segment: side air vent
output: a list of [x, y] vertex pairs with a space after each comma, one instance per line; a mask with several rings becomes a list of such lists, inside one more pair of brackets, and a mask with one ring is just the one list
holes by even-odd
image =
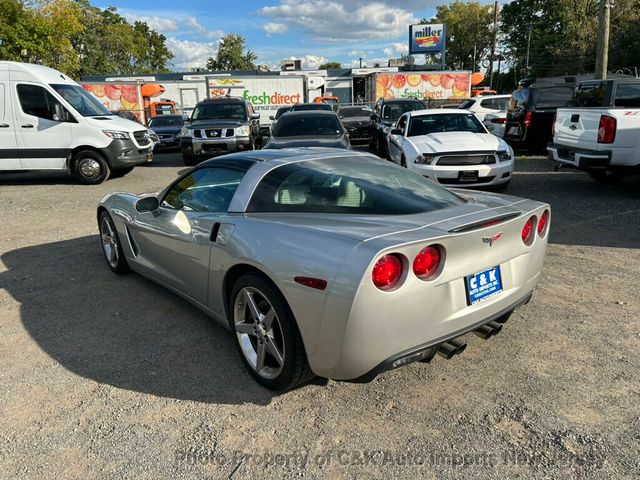
[[128, 240], [134, 255], [134, 256], [138, 257], [139, 249], [134, 239], [128, 226], [125, 226], [126, 231]]

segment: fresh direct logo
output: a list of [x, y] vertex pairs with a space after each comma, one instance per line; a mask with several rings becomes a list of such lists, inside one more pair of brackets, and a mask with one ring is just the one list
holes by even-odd
[[243, 97], [254, 105], [266, 105], [270, 104], [277, 105], [290, 105], [302, 102], [301, 101], [301, 94], [288, 95], [284, 95], [279, 92], [276, 92], [270, 95], [264, 92], [260, 95], [254, 95], [249, 92], [249, 90], [244, 90]]

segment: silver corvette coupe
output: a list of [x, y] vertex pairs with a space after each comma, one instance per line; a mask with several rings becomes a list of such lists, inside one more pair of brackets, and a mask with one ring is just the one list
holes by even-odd
[[160, 193], [152, 195], [114, 193], [103, 198], [96, 210], [101, 242], [108, 265], [116, 274], [134, 270], [179, 294], [231, 330], [243, 363], [259, 383], [273, 390], [288, 390], [317, 376], [359, 382], [369, 381], [381, 372], [415, 361], [429, 362], [437, 352], [448, 359], [466, 348], [462, 336], [472, 331], [485, 339], [498, 332], [516, 307], [528, 302], [538, 281], [545, 254], [550, 221], [549, 206], [540, 202], [491, 193], [449, 190], [415, 173], [369, 154], [335, 149], [308, 148], [238, 153], [204, 162], [180, 175]]

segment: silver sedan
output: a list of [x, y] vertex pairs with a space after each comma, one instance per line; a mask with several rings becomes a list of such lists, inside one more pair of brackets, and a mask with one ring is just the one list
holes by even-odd
[[538, 281], [546, 249], [550, 219], [549, 206], [536, 201], [479, 192], [449, 190], [413, 172], [368, 154], [335, 149], [308, 148], [239, 153], [207, 161], [181, 174], [161, 192], [153, 195], [109, 194], [98, 204], [97, 217], [106, 264], [116, 273], [137, 272], [176, 292], [232, 331], [242, 361], [258, 382], [274, 390], [290, 389], [317, 376], [341, 380], [366, 382], [382, 372], [415, 361], [429, 362], [437, 353], [448, 358], [465, 350], [464, 336], [472, 331], [486, 339], [498, 332], [516, 307], [528, 302]]

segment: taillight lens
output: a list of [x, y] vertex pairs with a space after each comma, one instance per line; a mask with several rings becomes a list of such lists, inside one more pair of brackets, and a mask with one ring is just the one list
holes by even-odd
[[388, 254], [381, 257], [376, 263], [372, 272], [372, 281], [376, 287], [382, 290], [388, 290], [394, 287], [399, 281], [403, 271], [402, 260], [396, 254]]
[[546, 228], [548, 223], [549, 215], [549, 211], [545, 210], [538, 221], [537, 228], [538, 233], [542, 238], [546, 232]]
[[421, 279], [425, 280], [433, 277], [438, 270], [441, 260], [441, 256], [440, 249], [435, 246], [428, 246], [420, 251], [416, 256], [413, 262], [413, 271], [415, 275]]
[[601, 115], [599, 124], [598, 135], [598, 143], [610, 144], [614, 143], [616, 132], [616, 118], [606, 115]]
[[524, 119], [524, 125], [526, 128], [530, 128], [532, 123], [532, 112], [526, 112]]
[[535, 217], [530, 217], [525, 224], [522, 230], [521, 235], [522, 241], [527, 245], [531, 244], [533, 238], [533, 234], [535, 226]]
[[491, 120], [490, 119], [491, 123], [498, 124], [505, 124], [506, 122], [506, 118], [496, 118]]

